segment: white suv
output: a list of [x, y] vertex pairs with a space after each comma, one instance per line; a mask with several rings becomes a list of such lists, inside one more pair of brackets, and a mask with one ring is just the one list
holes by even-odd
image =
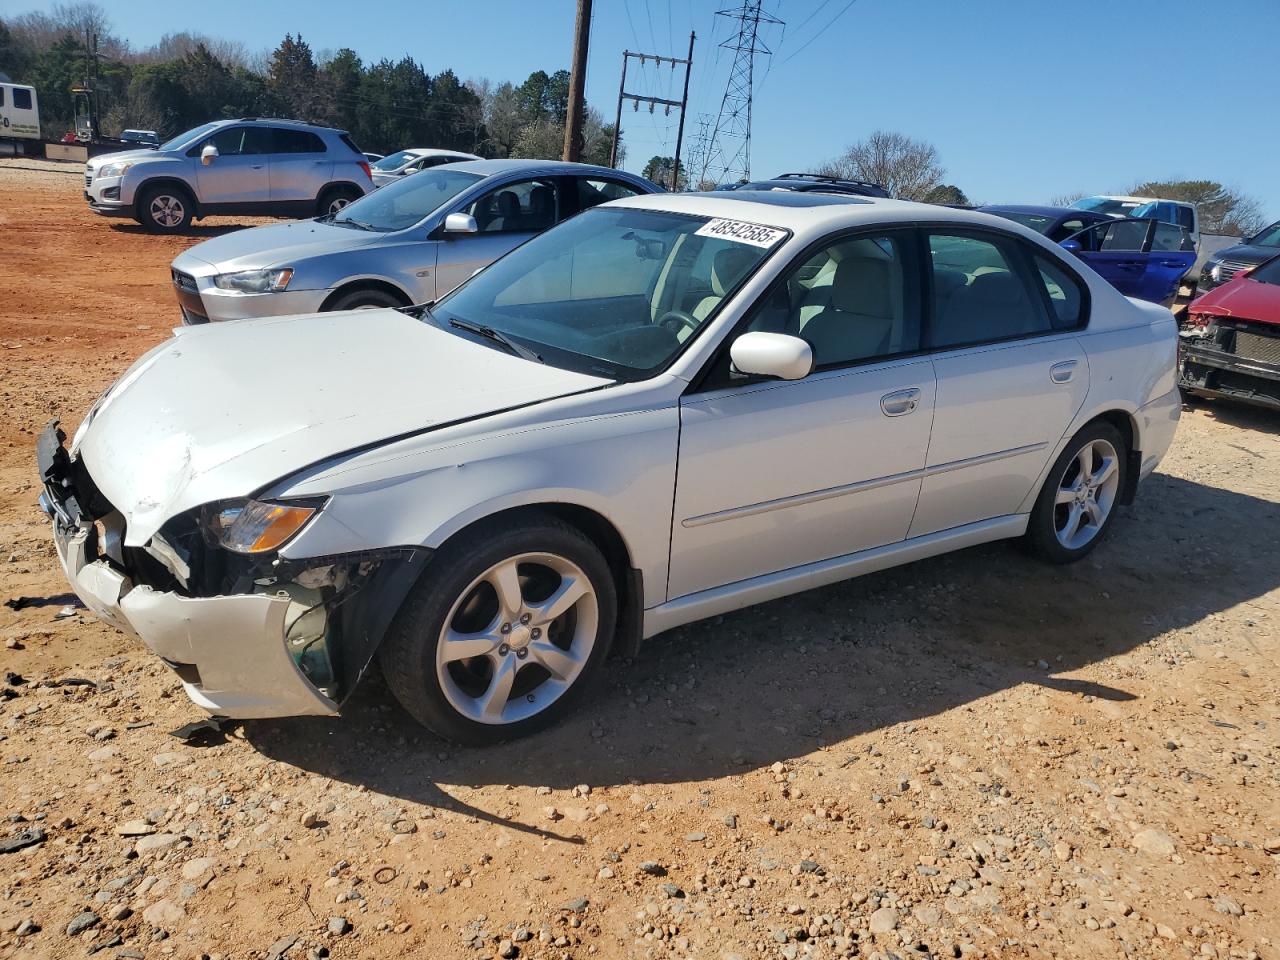
[[292, 121], [246, 118], [209, 123], [188, 131], [155, 148], [108, 154], [91, 159], [86, 165], [84, 195], [92, 210], [102, 215], [132, 218], [151, 230], [169, 233], [187, 228], [193, 218], [223, 214], [303, 217], [331, 214], [373, 189], [369, 164], [346, 132]]
[[39, 438], [38, 461], [58, 554], [75, 591], [98, 616], [136, 635], [177, 672], [193, 700], [211, 713], [239, 717], [336, 713], [377, 652], [389, 687], [414, 717], [450, 738], [477, 743], [512, 737], [548, 723], [594, 682], [611, 647], [632, 654], [642, 637], [765, 600], [987, 541], [1024, 536], [1042, 557], [1061, 564], [1087, 555], [1171, 444], [1179, 414], [1175, 321], [1167, 309], [1126, 298], [1046, 238], [1001, 218], [957, 209], [834, 195], [737, 190], [730, 193], [639, 195], [586, 210], [519, 246], [434, 304], [187, 327], [140, 359], [87, 415], [68, 452], [54, 423]]

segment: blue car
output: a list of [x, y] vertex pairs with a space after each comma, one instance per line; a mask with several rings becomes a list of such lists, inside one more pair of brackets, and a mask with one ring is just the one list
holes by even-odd
[[1113, 221], [1114, 217], [1104, 214], [1067, 207], [998, 204], [978, 207], [979, 211], [992, 214], [1016, 222], [1037, 232], [1058, 243], [1095, 224]]
[[1174, 301], [1181, 283], [1196, 261], [1196, 251], [1191, 235], [1186, 228], [1151, 218], [1136, 219], [1114, 219], [1087, 228], [1061, 242], [1061, 246], [1074, 253], [1124, 295], [1169, 306]]

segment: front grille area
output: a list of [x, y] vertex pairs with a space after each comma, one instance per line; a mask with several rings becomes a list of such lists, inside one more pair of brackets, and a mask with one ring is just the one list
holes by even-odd
[[1232, 279], [1240, 271], [1256, 265], [1245, 261], [1227, 260], [1225, 259], [1220, 262], [1220, 267], [1219, 274], [1221, 283], [1225, 283]]
[[175, 269], [171, 271], [174, 284], [180, 288], [192, 292], [197, 292], [197, 284], [194, 277], [184, 272]]
[[1238, 357], [1256, 360], [1267, 363], [1280, 365], [1280, 336], [1273, 335], [1269, 336], [1243, 330], [1237, 330], [1235, 337], [1234, 352]]

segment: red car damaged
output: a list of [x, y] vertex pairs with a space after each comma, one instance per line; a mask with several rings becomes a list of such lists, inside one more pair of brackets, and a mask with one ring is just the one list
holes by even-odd
[[1179, 359], [1180, 387], [1196, 395], [1227, 397], [1280, 410], [1280, 255], [1237, 275], [1233, 279], [1193, 301], [1188, 308], [1188, 320], [1179, 337]]

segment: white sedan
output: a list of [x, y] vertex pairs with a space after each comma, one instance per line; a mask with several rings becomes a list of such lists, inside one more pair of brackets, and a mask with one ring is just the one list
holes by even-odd
[[424, 148], [410, 148], [380, 158], [370, 163], [370, 173], [375, 189], [393, 182], [405, 176], [433, 167], [456, 162], [482, 159], [475, 155], [451, 150]]
[[551, 722], [597, 679], [605, 655], [675, 626], [849, 577], [997, 539], [1025, 537], [1044, 559], [1063, 564], [1088, 554], [1171, 444], [1180, 408], [1175, 381], [1176, 324], [1167, 309], [1128, 299], [1037, 234], [991, 215], [890, 201], [811, 194], [738, 192], [638, 196], [591, 209], [532, 239], [431, 306], [264, 319], [188, 328], [142, 357], [88, 414], [68, 450], [55, 423], [39, 439], [39, 462], [58, 553], [75, 590], [98, 616], [137, 636], [178, 674], [192, 699], [214, 715], [249, 717], [335, 713], [377, 654], [390, 688], [413, 716], [448, 738], [475, 743], [514, 737]]

